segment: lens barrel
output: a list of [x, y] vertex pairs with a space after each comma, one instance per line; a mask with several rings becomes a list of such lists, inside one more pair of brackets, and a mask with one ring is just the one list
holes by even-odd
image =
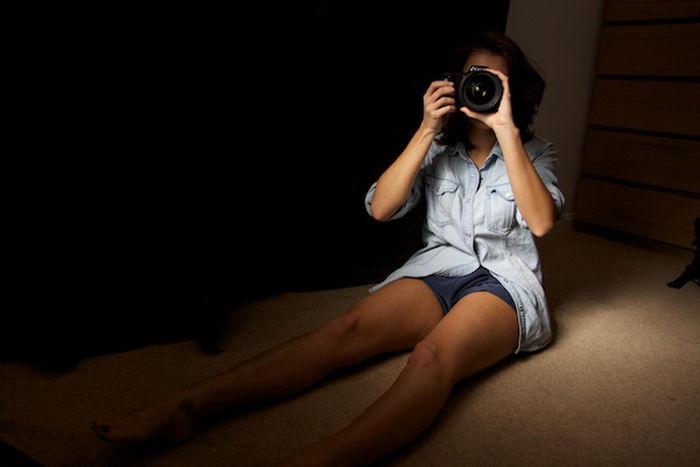
[[447, 73], [443, 74], [443, 78], [455, 81], [459, 80], [456, 90], [456, 99], [459, 106], [465, 106], [473, 111], [481, 113], [491, 113], [497, 111], [503, 94], [503, 90], [501, 82], [498, 76], [488, 71], [484, 70], [482, 66], [475, 65], [470, 67], [468, 73]]

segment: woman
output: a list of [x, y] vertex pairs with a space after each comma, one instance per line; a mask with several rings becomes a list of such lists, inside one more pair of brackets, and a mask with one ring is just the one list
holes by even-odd
[[465, 107], [457, 108], [454, 83], [442, 80], [431, 83], [423, 97], [423, 121], [403, 152], [369, 189], [365, 201], [368, 212], [381, 222], [401, 217], [416, 205], [422, 193], [426, 196], [427, 217], [423, 234], [426, 245], [346, 312], [313, 331], [271, 349], [227, 371], [169, 395], [123, 418], [93, 422], [92, 428], [102, 440], [130, 444], [156, 438], [181, 441], [189, 436], [197, 420], [223, 409], [299, 393], [333, 371], [385, 352], [413, 349], [405, 367], [392, 386], [346, 428], [304, 448], [285, 460], [283, 465], [364, 465], [394, 452], [422, 433], [437, 415], [455, 383], [514, 353], [544, 348], [552, 338], [538, 255], [533, 236], [541, 236], [550, 231], [562, 213], [564, 200], [553, 169], [556, 156], [552, 144], [527, 130], [542, 98], [544, 83], [515, 43], [500, 32], [489, 32], [479, 35], [462, 51], [455, 71], [467, 71], [471, 65], [484, 65], [502, 81], [504, 94], [495, 113], [477, 114]]

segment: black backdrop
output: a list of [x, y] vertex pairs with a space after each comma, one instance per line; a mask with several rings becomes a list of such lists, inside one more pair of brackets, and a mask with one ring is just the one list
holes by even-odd
[[[283, 273], [275, 279], [291, 289], [313, 289], [345, 286], [382, 280], [391, 270], [401, 264], [418, 247], [422, 214], [419, 209], [403, 220], [381, 224], [368, 217], [363, 202], [368, 188], [402, 151], [422, 119], [422, 96], [431, 80], [451, 68], [455, 50], [473, 33], [485, 28], [504, 30], [508, 2], [443, 1], [427, 2], [376, 2], [366, 1], [316, 2], [294, 11], [284, 19], [285, 33], [273, 42], [261, 42], [258, 51], [244, 46], [242, 52], [251, 69], [260, 70], [272, 105], [258, 108], [260, 125], [252, 126], [251, 148], [240, 152], [240, 156], [255, 155], [246, 184], [264, 191], [265, 204], [250, 206], [265, 231], [257, 238], [270, 238], [264, 243], [271, 246], [265, 260], [251, 267]], [[247, 95], [250, 108], [260, 101], [258, 91]], [[256, 179], [261, 172], [262, 178], [275, 183], [260, 186]]]
[[24, 224], [30, 244], [21, 305], [10, 318], [4, 352], [31, 347], [38, 353], [80, 355], [118, 350], [173, 338], [215, 333], [217, 320], [230, 308], [248, 299], [280, 292], [337, 288], [380, 281], [419, 247], [423, 206], [397, 222], [379, 223], [366, 214], [363, 199], [368, 188], [402, 151], [422, 118], [422, 96], [430, 82], [451, 67], [454, 53], [472, 34], [485, 29], [504, 30], [509, 1], [467, 1], [393, 2], [329, 0], [297, 3], [293, 8], [260, 2], [218, 11], [184, 9], [96, 11], [87, 19], [67, 11], [38, 48], [44, 60], [45, 127], [34, 136], [46, 151], [41, 163], [28, 162]]

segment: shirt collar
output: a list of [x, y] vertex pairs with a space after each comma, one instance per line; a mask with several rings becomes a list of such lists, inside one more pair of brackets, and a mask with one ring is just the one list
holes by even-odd
[[[464, 158], [468, 158], [467, 151], [463, 142], [460, 141], [453, 147], [449, 153], [450, 156], [461, 156]], [[503, 160], [502, 150], [498, 141], [496, 140], [490, 151], [489, 156], [487, 156], [486, 161], [492, 154]]]

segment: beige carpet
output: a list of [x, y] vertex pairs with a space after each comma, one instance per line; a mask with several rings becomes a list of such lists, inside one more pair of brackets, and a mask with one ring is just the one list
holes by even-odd
[[[563, 466], [681, 466], [700, 465], [700, 287], [691, 282], [678, 291], [664, 285], [676, 277], [690, 260], [638, 248], [582, 233], [564, 231], [539, 239], [546, 286], [557, 327], [556, 341], [541, 353], [511, 358], [457, 386], [429, 432], [406, 449], [380, 464], [396, 466]], [[346, 425], [390, 386], [408, 358], [409, 352], [386, 355], [341, 372], [296, 398], [227, 416], [197, 431], [190, 441], [176, 448], [124, 451], [96, 440], [88, 424], [98, 415], [127, 413], [169, 391], [223, 370], [278, 343], [321, 325], [367, 293], [368, 285], [337, 290], [283, 294], [251, 303], [230, 316], [225, 353], [215, 356], [203, 355], [193, 341], [86, 359], [67, 375], [49, 377], [24, 364], [0, 364], [0, 437], [47, 466], [268, 466], [296, 449]]]

